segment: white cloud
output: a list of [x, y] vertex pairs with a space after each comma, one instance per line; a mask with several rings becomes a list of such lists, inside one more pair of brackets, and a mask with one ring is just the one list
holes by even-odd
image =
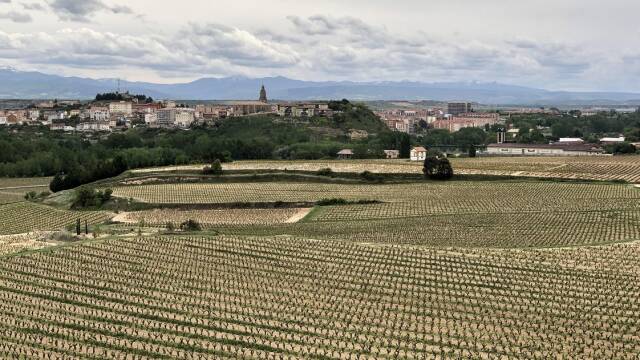
[[[310, 80], [407, 80], [436, 82], [469, 80], [490, 81], [554, 88], [564, 87], [573, 89], [606, 86], [608, 90], [617, 85], [626, 89], [633, 86], [622, 72], [640, 74], [640, 57], [634, 52], [616, 54], [561, 41], [542, 42], [532, 38], [509, 36], [504, 39], [454, 38], [418, 31], [406, 33], [390, 30], [379, 24], [370, 24], [356, 18], [316, 15], [308, 17], [288, 17], [284, 27], [262, 31], [210, 23], [189, 23], [174, 31], [148, 31], [133, 35], [100, 30], [88, 23], [81, 28], [66, 28], [51, 32], [0, 32], [0, 60], [11, 60], [32, 68], [56, 66], [80, 74], [101, 72], [106, 77], [116, 77], [115, 69], [129, 69], [129, 73], [156, 73], [158, 78], [175, 76], [193, 78], [215, 75], [235, 75], [262, 76], [281, 75]], [[84, 20], [100, 11], [116, 12], [115, 7], [95, 0], [82, 5], [67, 6], [65, 10]], [[55, 0], [58, 5], [70, 3], [61, 0]]]

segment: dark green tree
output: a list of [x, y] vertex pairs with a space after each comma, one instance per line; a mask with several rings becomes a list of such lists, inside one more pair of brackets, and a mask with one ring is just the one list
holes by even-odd
[[454, 174], [453, 169], [448, 159], [441, 155], [429, 155], [425, 160], [424, 165], [423, 172], [428, 179], [439, 180], [448, 180], [452, 178]]

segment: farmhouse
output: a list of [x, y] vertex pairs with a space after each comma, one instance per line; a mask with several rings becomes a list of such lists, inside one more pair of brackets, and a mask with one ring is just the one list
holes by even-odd
[[399, 151], [397, 150], [384, 150], [385, 155], [387, 159], [395, 159], [399, 158]]
[[352, 158], [353, 156], [353, 151], [350, 149], [344, 149], [337, 153], [338, 157], [338, 159], [343, 160], [347, 160]]
[[427, 149], [423, 147], [416, 147], [411, 150], [410, 157], [411, 161], [423, 161], [426, 159], [427, 153]]
[[581, 156], [600, 155], [604, 154], [604, 150], [600, 146], [593, 144], [587, 144], [570, 142], [568, 143], [542, 144], [520, 144], [512, 143], [492, 144], [488, 145], [485, 154], [488, 155], [519, 156]]

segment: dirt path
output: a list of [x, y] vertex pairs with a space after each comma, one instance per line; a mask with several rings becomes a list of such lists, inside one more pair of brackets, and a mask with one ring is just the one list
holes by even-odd
[[301, 220], [309, 214], [313, 208], [301, 208], [291, 217], [285, 222], [290, 224], [292, 223], [296, 223]]
[[131, 222], [128, 217], [129, 213], [127, 212], [121, 212], [117, 214], [116, 215], [116, 216], [111, 219], [111, 221], [121, 223], [131, 223]]

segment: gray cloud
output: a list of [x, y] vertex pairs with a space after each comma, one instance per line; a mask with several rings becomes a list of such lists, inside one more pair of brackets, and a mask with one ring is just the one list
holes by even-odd
[[26, 10], [35, 11], [45, 11], [45, 8], [42, 4], [38, 3], [21, 3], [22, 7]]
[[23, 13], [14, 11], [10, 11], [8, 12], [0, 13], [0, 19], [7, 19], [17, 23], [28, 23], [33, 21], [32, 16], [27, 13]]
[[49, 3], [50, 7], [54, 10], [60, 19], [67, 21], [86, 22], [98, 12], [107, 12], [115, 14], [131, 14], [134, 12], [128, 7], [119, 5], [115, 6], [110, 6], [99, 0], [54, 0]]

